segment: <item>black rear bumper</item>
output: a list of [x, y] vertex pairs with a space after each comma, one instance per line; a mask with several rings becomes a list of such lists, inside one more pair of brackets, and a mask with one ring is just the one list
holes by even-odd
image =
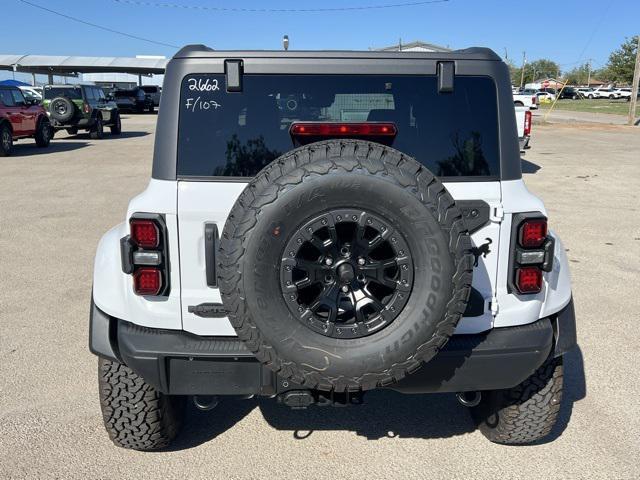
[[[163, 330], [142, 327], [110, 317], [92, 303], [90, 334], [90, 349], [95, 354], [124, 363], [163, 393], [182, 395], [271, 395], [302, 388], [279, 377], [267, 368], [262, 366], [236, 337], [200, 337], [183, 331]], [[437, 356], [415, 373], [386, 388], [408, 393], [454, 392], [511, 388], [531, 375], [551, 354], [558, 356], [576, 346], [575, 314], [572, 300], [563, 310], [552, 316], [527, 325], [494, 329], [482, 334], [453, 336]]]

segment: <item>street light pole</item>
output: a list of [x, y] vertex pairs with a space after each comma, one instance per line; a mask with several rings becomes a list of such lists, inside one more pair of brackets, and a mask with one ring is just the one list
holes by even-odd
[[520, 89], [524, 88], [523, 87], [524, 79], [524, 72], [526, 64], [526, 52], [523, 52], [523, 58], [521, 70], [521, 74]]

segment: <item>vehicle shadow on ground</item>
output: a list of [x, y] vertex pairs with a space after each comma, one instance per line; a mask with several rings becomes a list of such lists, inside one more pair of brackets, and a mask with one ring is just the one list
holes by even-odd
[[524, 159], [525, 158], [521, 158], [521, 165], [522, 173], [527, 174], [534, 174], [538, 172], [541, 168], [539, 165]]
[[[128, 131], [124, 130], [118, 135], [113, 135], [107, 130], [106, 130], [102, 139], [96, 141], [114, 140], [123, 139], [143, 137], [148, 135], [151, 133], [144, 131]], [[89, 131], [85, 133], [79, 133], [75, 135], [71, 135], [63, 139], [65, 140], [72, 140], [79, 139], [77, 140], [91, 139]], [[52, 143], [58, 141], [54, 139]]]
[[465, 408], [459, 405], [453, 394], [409, 395], [387, 390], [379, 390], [365, 394], [363, 405], [344, 408], [334, 407], [316, 407], [305, 410], [293, 410], [273, 402], [259, 401], [259, 407], [265, 419], [274, 429], [292, 431], [294, 438], [301, 440], [308, 438], [316, 431], [351, 431], [370, 440], [385, 438], [445, 438], [473, 432], [475, 428]]
[[192, 402], [192, 398], [189, 396], [185, 410], [184, 422], [180, 433], [171, 445], [163, 451], [178, 451], [196, 447], [213, 439], [219, 435], [232, 428], [256, 407], [257, 403], [255, 399], [243, 400], [222, 400], [218, 406], [212, 410], [204, 412], [197, 409]]
[[29, 143], [17, 144], [13, 144], [13, 150], [11, 154], [12, 157], [22, 157], [38, 155], [43, 155], [51, 153], [68, 152], [86, 147], [90, 144], [85, 141], [71, 141], [65, 138], [64, 140], [56, 141], [55, 140], [50, 143], [48, 147], [44, 148], [40, 148], [36, 147], [35, 143], [27, 144]]
[[453, 394], [418, 395], [405, 395], [388, 389], [367, 393], [363, 404], [343, 408], [313, 406], [306, 409], [296, 410], [280, 404], [274, 399], [225, 400], [212, 410], [207, 412], [198, 411], [189, 400], [182, 430], [168, 450], [175, 451], [189, 449], [210, 441], [231, 428], [255, 408], [259, 408], [264, 418], [271, 427], [283, 431], [290, 431], [296, 440], [308, 439], [316, 431], [351, 431], [370, 440], [385, 438], [444, 438], [473, 432], [475, 428], [466, 410], [457, 403]]

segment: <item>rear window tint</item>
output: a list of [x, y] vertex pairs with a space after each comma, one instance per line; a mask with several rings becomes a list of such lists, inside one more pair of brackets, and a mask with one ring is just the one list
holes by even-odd
[[226, 92], [223, 75], [191, 75], [183, 79], [181, 94], [177, 173], [181, 176], [213, 176], [252, 177], [276, 158], [294, 147], [288, 129], [294, 121], [333, 121], [350, 122], [377, 121], [394, 122], [398, 130], [393, 147], [414, 157], [437, 175], [443, 177], [498, 177], [499, 171], [498, 129], [496, 90], [493, 80], [487, 77], [456, 77], [454, 93], [438, 94], [436, 76], [352, 75], [244, 75], [242, 93]]
[[45, 87], [44, 91], [45, 99], [50, 100], [57, 97], [64, 97], [68, 98], [72, 100], [83, 100], [81, 88], [63, 87]]

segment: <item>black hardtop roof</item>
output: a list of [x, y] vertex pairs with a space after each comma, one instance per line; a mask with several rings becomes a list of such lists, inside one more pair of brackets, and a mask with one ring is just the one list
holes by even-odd
[[418, 52], [396, 51], [359, 51], [337, 50], [315, 50], [311, 51], [297, 50], [290, 51], [278, 50], [215, 50], [204, 45], [186, 45], [174, 55], [173, 59], [214, 58], [287, 58], [293, 59], [302, 58], [343, 59], [347, 58], [370, 59], [395, 59], [410, 60], [415, 59], [436, 60], [475, 60], [500, 61], [501, 59], [493, 50], [483, 47], [474, 47], [446, 52]]

